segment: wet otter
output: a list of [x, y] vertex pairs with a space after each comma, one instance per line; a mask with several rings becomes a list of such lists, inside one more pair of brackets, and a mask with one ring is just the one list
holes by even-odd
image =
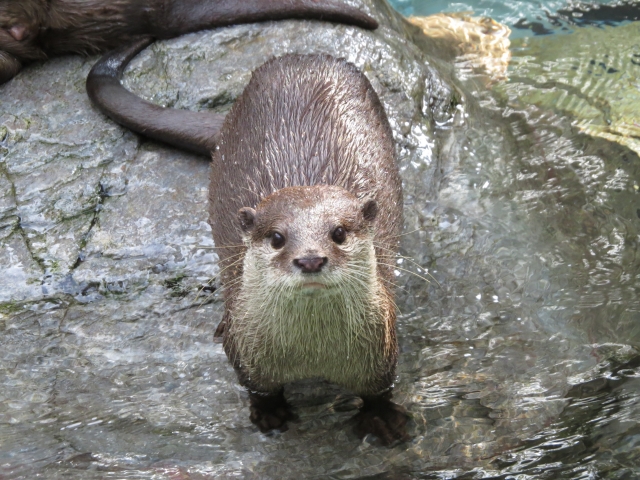
[[366, 28], [377, 28], [377, 22], [362, 12], [337, 0], [97, 0], [3, 0], [0, 4], [0, 84], [14, 77], [25, 63], [67, 53], [93, 54], [128, 44], [142, 36], [152, 36], [158, 38], [169, 38], [193, 31], [233, 24], [289, 18], [321, 19], [356, 25]]
[[[283, 394], [283, 384], [300, 379], [319, 376], [352, 390], [363, 398], [363, 407], [356, 417], [358, 434], [374, 433], [385, 443], [406, 439], [406, 412], [390, 400], [397, 355], [391, 262], [386, 261], [396, 253], [402, 221], [402, 194], [391, 129], [379, 99], [366, 77], [354, 65], [327, 55], [288, 55], [270, 60], [254, 72], [251, 80], [225, 119], [212, 158], [210, 189], [210, 222], [220, 258], [221, 281], [224, 288], [225, 312], [219, 333], [223, 335], [224, 348], [242, 383], [250, 392], [251, 420], [263, 431], [285, 427], [292, 414]], [[159, 127], [153, 119], [139, 115], [150, 106], [123, 89], [116, 79], [136, 48], [105, 57], [89, 75], [88, 86], [92, 99], [114, 119], [124, 119], [144, 134]], [[204, 149], [203, 128], [182, 128], [175, 136], [181, 146], [191, 144], [192, 150]], [[163, 109], [167, 123], [176, 111]]]

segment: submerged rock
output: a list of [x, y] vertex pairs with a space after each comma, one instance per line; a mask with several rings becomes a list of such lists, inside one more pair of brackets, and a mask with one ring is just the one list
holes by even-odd
[[462, 78], [472, 75], [483, 74], [487, 75], [489, 80], [498, 80], [506, 78], [507, 69], [511, 56], [509, 36], [511, 32], [509, 28], [487, 17], [474, 17], [461, 13], [441, 13], [428, 16], [414, 16], [407, 18], [410, 22], [423, 30], [424, 35], [436, 42], [441, 51], [439, 56], [447, 55], [455, 65], [457, 76]]
[[[69, 56], [30, 66], [0, 89], [0, 373], [4, 380], [0, 392], [0, 424], [13, 426], [3, 434], [0, 461], [15, 475], [50, 467], [56, 459], [74, 458], [86, 451], [95, 452], [88, 459], [100, 459], [126, 451], [129, 423], [141, 422], [153, 429], [140, 434], [151, 449], [162, 450], [163, 429], [245, 424], [249, 416], [241, 410], [237, 383], [220, 347], [212, 338], [223, 308], [216, 293], [217, 257], [207, 221], [208, 160], [141, 138], [112, 122], [90, 105], [83, 82], [96, 58]], [[308, 21], [285, 21], [223, 28], [156, 43], [135, 59], [126, 73], [125, 84], [140, 95], [162, 105], [197, 110], [227, 111], [249, 80], [252, 71], [273, 56], [289, 53], [327, 53], [353, 61], [370, 79], [390, 118], [404, 175], [418, 179], [405, 193], [410, 202], [413, 188], [435, 190], [440, 175], [435, 122], [450, 123], [459, 112], [460, 95], [430, 64], [422, 51], [410, 39], [410, 26], [383, 1], [354, 2], [379, 19], [381, 27], [373, 32], [342, 25]], [[29, 445], [39, 445], [36, 456], [18, 453]], [[114, 433], [95, 434], [101, 428]]]
[[640, 107], [640, 46], [640, 23], [635, 22], [615, 27], [607, 26], [598, 27], [592, 26], [576, 29], [573, 33], [562, 36], [562, 42], [553, 37], [537, 37], [514, 40], [513, 45], [513, 60], [509, 72], [510, 82], [499, 89], [511, 103], [535, 105], [573, 117], [574, 123], [582, 132], [621, 144], [640, 154], [640, 123], [637, 118]]

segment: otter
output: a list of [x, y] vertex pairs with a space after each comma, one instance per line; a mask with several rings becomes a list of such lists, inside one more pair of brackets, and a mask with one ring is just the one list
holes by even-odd
[[0, 84], [8, 81], [18, 73], [24, 64], [56, 55], [71, 53], [87, 55], [98, 53], [129, 44], [143, 36], [149, 36], [165, 39], [204, 29], [234, 24], [291, 18], [321, 19], [360, 26], [364, 28], [375, 29], [378, 25], [374, 19], [355, 8], [336, 0], [87, 0], [1, 0], [0, 5]]
[[[160, 127], [173, 136], [169, 143], [196, 151], [213, 150], [209, 189], [210, 223], [218, 253], [226, 312], [216, 334], [222, 336], [224, 349], [242, 384], [249, 390], [251, 419], [263, 432], [285, 428], [294, 415], [284, 396], [283, 385], [296, 380], [319, 377], [349, 389], [363, 399], [361, 410], [355, 417], [356, 431], [360, 437], [372, 432], [385, 444], [406, 439], [407, 412], [390, 399], [397, 358], [392, 264], [402, 225], [402, 191], [391, 128], [381, 103], [367, 78], [352, 63], [326, 55], [288, 55], [270, 60], [253, 72], [252, 78], [218, 129], [220, 116], [212, 116], [208, 127], [199, 124], [208, 114], [170, 110], [151, 105], [125, 90], [118, 81], [123, 69], [143, 43], [105, 56], [90, 73], [87, 84], [90, 97], [107, 115], [145, 135], [156, 135]], [[164, 118], [158, 122], [148, 110], [156, 108]], [[208, 128], [212, 138], [203, 140]]]

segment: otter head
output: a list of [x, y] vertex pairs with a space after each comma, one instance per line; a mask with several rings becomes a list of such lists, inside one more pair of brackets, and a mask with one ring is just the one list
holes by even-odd
[[38, 44], [37, 40], [42, 28], [46, 22], [47, 10], [47, 2], [42, 0], [5, 0], [0, 5], [0, 84], [16, 75], [25, 61], [37, 60], [46, 58], [45, 54]]
[[294, 293], [317, 294], [325, 290], [336, 289], [346, 281], [360, 282], [362, 278], [375, 272], [375, 256], [373, 244], [373, 225], [377, 212], [377, 202], [372, 199], [360, 200], [342, 187], [321, 185], [316, 186], [284, 188], [268, 196], [255, 209], [246, 207], [239, 210], [239, 221], [248, 250], [245, 259], [245, 274], [257, 275], [265, 284], [284, 284]]
[[371, 349], [388, 347], [390, 318], [395, 314], [379, 278], [373, 238], [378, 205], [374, 199], [359, 199], [341, 187], [322, 185], [308, 187], [290, 187], [279, 190], [266, 198], [254, 209], [246, 207], [239, 210], [239, 221], [247, 248], [244, 259], [242, 279], [229, 332], [243, 366], [252, 378], [267, 389], [298, 379], [320, 376], [363, 392], [367, 388], [366, 384], [380, 365], [370, 358]]

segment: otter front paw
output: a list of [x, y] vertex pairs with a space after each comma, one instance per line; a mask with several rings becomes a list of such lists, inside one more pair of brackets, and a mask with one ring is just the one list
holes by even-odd
[[404, 442], [411, 439], [406, 430], [406, 426], [410, 416], [406, 412], [405, 408], [390, 401], [390, 395], [386, 394], [376, 397], [369, 397], [363, 398], [363, 405], [359, 413], [355, 415], [354, 419], [356, 423], [354, 430], [357, 435], [361, 438], [370, 433], [376, 436], [383, 444], [387, 446], [397, 441]]
[[286, 401], [283, 394], [283, 390], [275, 394], [268, 394], [250, 393], [250, 420], [259, 428], [261, 432], [266, 433], [272, 430], [277, 429], [284, 432], [288, 429], [286, 422], [291, 420], [295, 420], [296, 416], [292, 411], [291, 407]]

